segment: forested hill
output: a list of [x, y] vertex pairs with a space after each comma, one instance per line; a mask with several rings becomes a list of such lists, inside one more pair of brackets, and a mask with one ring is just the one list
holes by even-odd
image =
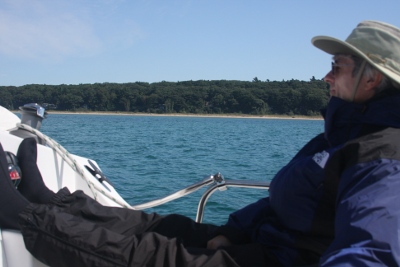
[[242, 114], [265, 115], [273, 114], [292, 115], [318, 115], [321, 108], [326, 106], [329, 95], [326, 83], [313, 77], [308, 81], [291, 80], [283, 81], [261, 81], [256, 78], [251, 81], [215, 80], [211, 81], [204, 80], [194, 81], [148, 83], [143, 82], [125, 83], [104, 83], [69, 85], [43, 85], [35, 84], [20, 86], [0, 86], [0, 105], [10, 109], [18, 109], [18, 107], [28, 103], [38, 103], [48, 108], [63, 111], [106, 111], [166, 113], [221, 114]]

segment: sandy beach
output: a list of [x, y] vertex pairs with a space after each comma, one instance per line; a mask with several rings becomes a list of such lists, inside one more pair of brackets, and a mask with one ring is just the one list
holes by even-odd
[[170, 113], [166, 114], [148, 113], [123, 112], [83, 112], [79, 111], [75, 112], [64, 112], [51, 110], [47, 111], [48, 115], [55, 114], [64, 114], [79, 115], [79, 114], [86, 115], [110, 115], [133, 116], [165, 116], [188, 117], [204, 117], [227, 118], [237, 118], [260, 119], [286, 119], [291, 120], [295, 119], [308, 120], [323, 120], [322, 116], [307, 116], [295, 115], [291, 116], [287, 115], [259, 115], [237, 114], [193, 114], [187, 113], [189, 114]]

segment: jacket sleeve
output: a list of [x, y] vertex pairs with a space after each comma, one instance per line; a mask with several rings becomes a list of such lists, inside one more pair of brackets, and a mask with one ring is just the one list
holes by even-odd
[[335, 226], [335, 238], [331, 245], [321, 258], [320, 265], [324, 267], [331, 266], [399, 266], [400, 260], [399, 234], [400, 226], [400, 162], [393, 159], [380, 159], [355, 165], [347, 169], [341, 176], [338, 190]]
[[243, 243], [250, 242], [253, 232], [258, 228], [260, 224], [272, 211], [269, 204], [269, 198], [267, 197], [259, 200], [231, 214], [230, 215], [228, 221], [225, 225], [219, 227], [216, 233], [216, 235], [220, 234], [226, 236], [231, 242], [236, 243]]

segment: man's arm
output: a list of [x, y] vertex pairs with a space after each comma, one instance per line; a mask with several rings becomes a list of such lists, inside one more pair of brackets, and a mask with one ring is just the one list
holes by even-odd
[[341, 177], [338, 193], [335, 226], [335, 238], [331, 245], [321, 259], [320, 266], [398, 266], [400, 262], [399, 232], [400, 228], [400, 162], [396, 160], [380, 159], [369, 162], [360, 163], [346, 170]]
[[214, 248], [221, 246], [226, 246], [232, 244], [245, 243], [250, 242], [253, 232], [256, 231], [263, 220], [271, 211], [268, 197], [259, 200], [231, 214], [230, 215], [228, 221], [225, 225], [220, 226], [216, 232], [216, 237], [210, 240], [208, 246]]

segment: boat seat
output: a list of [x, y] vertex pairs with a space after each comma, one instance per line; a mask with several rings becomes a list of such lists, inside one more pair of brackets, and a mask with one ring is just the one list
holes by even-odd
[[13, 230], [1, 230], [1, 236], [0, 234], [1, 241], [1, 245], [3, 252], [2, 267], [12, 267], [16, 266], [33, 267], [44, 267], [48, 266], [39, 261], [30, 254], [25, 248], [25, 247], [22, 235], [19, 231]]

